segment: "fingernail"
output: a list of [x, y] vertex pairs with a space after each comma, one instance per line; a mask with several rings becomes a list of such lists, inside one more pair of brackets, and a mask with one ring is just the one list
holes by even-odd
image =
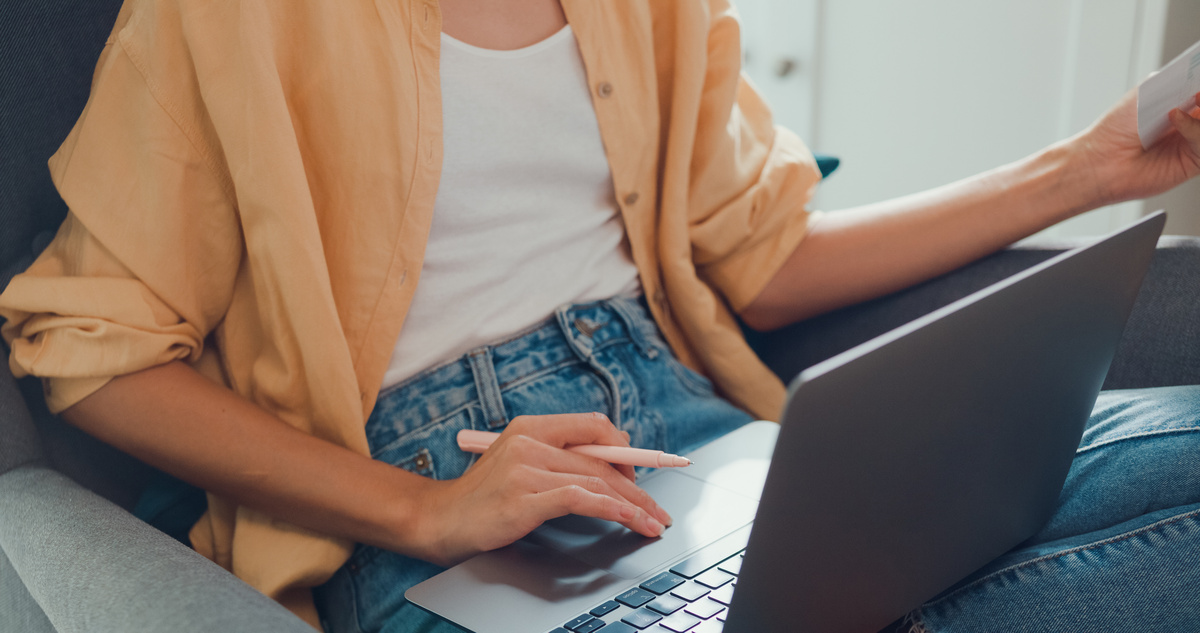
[[660, 535], [665, 529], [664, 525], [652, 517], [647, 517], [646, 524], [650, 532], [655, 536]]
[[660, 507], [657, 512], [659, 519], [664, 525], [669, 526], [673, 524], [673, 520], [669, 514], [664, 510]]

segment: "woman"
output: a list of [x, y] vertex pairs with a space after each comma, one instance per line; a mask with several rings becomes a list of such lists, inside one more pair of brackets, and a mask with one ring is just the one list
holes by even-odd
[[[1086, 132], [1009, 166], [927, 193], [824, 216], [803, 209], [819, 176], [799, 139], [770, 125], [769, 111], [740, 76], [736, 18], [723, 1], [615, 3], [546, 0], [208, 3], [183, 0], [128, 0], [100, 61], [88, 107], [50, 166], [70, 213], [53, 245], [0, 296], [15, 371], [44, 377], [49, 404], [74, 425], [210, 492], [208, 513], [190, 532], [194, 547], [314, 623], [322, 616], [330, 630], [422, 630], [439, 625], [403, 601], [402, 590], [445, 565], [516, 540], [549, 518], [573, 512], [613, 520], [650, 537], [672, 520], [633, 483], [633, 473], [561, 449], [578, 443], [636, 444], [683, 452], [755, 417], [776, 416], [784, 391], [741, 340], [733, 317], [770, 329], [936, 276], [1086, 209], [1167, 190], [1200, 171], [1200, 122], [1175, 112], [1177, 133], [1147, 153], [1138, 144], [1132, 95]], [[453, 432], [469, 427], [505, 431], [477, 462], [453, 448]], [[979, 614], [975, 594], [941, 626], [928, 608], [913, 619], [934, 631]], [[1119, 433], [1141, 437], [1138, 426], [1192, 396], [1174, 391]], [[1091, 513], [1105, 529], [1123, 522], [1101, 504]], [[1191, 497], [1155, 509], [1191, 518]], [[1004, 595], [1039, 599], [1037, 582]]]

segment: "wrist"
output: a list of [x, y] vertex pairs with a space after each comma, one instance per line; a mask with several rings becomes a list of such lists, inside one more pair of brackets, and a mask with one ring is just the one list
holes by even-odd
[[443, 566], [450, 566], [451, 561], [447, 549], [448, 522], [447, 510], [437, 504], [439, 500], [445, 498], [446, 488], [451, 482], [433, 480], [420, 477], [424, 482], [418, 487], [406, 520], [410, 540], [408, 554], [414, 557]]
[[1095, 161], [1091, 160], [1085, 140], [1075, 137], [1052, 145], [1017, 163], [1018, 179], [1026, 185], [1025, 191], [1028, 195], [1024, 206], [1039, 217], [1031, 218], [1031, 224], [1036, 225], [1032, 232], [1068, 219], [1082, 213], [1110, 203], [1110, 195], [1097, 175]]
[[1144, 162], [1145, 154], [1136, 133], [1136, 101], [1131, 91], [1121, 103], [1090, 127], [1044, 151], [1058, 151], [1063, 155], [1067, 179], [1079, 189], [1079, 194], [1084, 197], [1081, 211], [1141, 198], [1157, 193], [1146, 176], [1155, 172]]
[[439, 548], [442, 530], [438, 519], [441, 514], [433, 505], [438, 489], [446, 483], [437, 481], [411, 473], [400, 468], [378, 462], [389, 470], [389, 477], [383, 478], [382, 501], [372, 503], [373, 512], [368, 522], [372, 535], [363, 541], [390, 551], [437, 563], [440, 559]]

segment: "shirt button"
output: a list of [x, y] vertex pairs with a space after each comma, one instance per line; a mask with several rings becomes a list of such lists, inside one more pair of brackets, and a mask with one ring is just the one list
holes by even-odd
[[639, 198], [639, 194], [636, 192], [632, 192], [625, 196], [624, 203], [628, 206], [632, 206], [637, 202]]
[[605, 81], [606, 82], [600, 82], [597, 86], [597, 92], [600, 98], [607, 98], [612, 95], [613, 90], [613, 86], [609, 82]]

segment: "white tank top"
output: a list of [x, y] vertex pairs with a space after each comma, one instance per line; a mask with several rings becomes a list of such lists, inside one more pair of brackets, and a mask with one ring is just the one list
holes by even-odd
[[443, 113], [443, 165], [424, 262], [416, 292], [383, 381], [385, 388], [482, 345], [502, 340], [548, 318], [559, 305], [603, 299], [639, 288], [637, 271], [630, 257], [582, 61], [570, 26], [545, 40], [522, 49], [504, 51], [480, 49], [442, 34], [440, 68]]

